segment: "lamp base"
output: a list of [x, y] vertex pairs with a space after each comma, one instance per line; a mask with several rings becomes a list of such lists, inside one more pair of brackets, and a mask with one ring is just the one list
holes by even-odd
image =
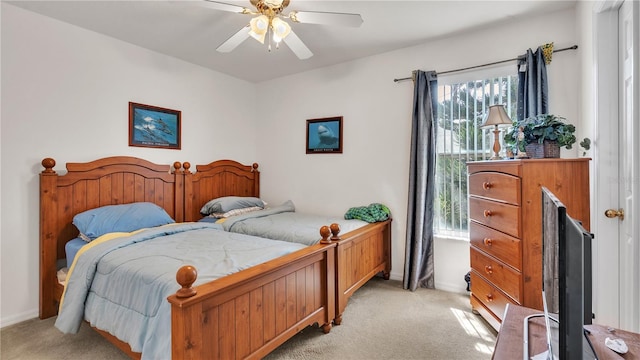
[[492, 160], [499, 160], [503, 159], [499, 155], [501, 148], [499, 140], [499, 136], [500, 130], [498, 129], [498, 125], [495, 125], [493, 132], [494, 134], [494, 143], [493, 147], [494, 155], [489, 159]]

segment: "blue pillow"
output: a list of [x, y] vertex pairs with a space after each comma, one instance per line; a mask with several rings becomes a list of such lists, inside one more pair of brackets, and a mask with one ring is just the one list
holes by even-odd
[[175, 222], [166, 212], [163, 208], [155, 204], [147, 202], [140, 202], [131, 204], [117, 205], [109, 205], [85, 211], [74, 216], [73, 223], [78, 229], [80, 233], [79, 237], [88, 242], [89, 242], [104, 234], [112, 232], [131, 232], [139, 229], [153, 227], [173, 223]]
[[227, 196], [214, 199], [208, 202], [201, 208], [200, 212], [204, 217], [216, 213], [225, 213], [231, 210], [239, 209], [249, 207], [259, 207], [264, 208], [265, 204], [261, 199], [254, 197]]

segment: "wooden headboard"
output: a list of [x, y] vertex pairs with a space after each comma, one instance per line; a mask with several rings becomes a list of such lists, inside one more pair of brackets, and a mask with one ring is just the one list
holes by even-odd
[[56, 281], [57, 261], [66, 258], [64, 245], [78, 235], [78, 231], [72, 223], [73, 217], [80, 212], [102, 206], [145, 201], [154, 203], [164, 208], [171, 217], [179, 222], [184, 220], [184, 176], [179, 162], [175, 162], [173, 166], [155, 164], [139, 158], [122, 156], [105, 158], [85, 163], [66, 163], [67, 173], [59, 176], [53, 169], [56, 164], [55, 159], [47, 158], [41, 161], [44, 169], [40, 174], [40, 319], [56, 315], [62, 288]]
[[199, 212], [202, 206], [212, 199], [224, 196], [248, 196], [259, 197], [260, 175], [257, 162], [249, 166], [232, 160], [218, 160], [205, 165], [196, 165], [196, 172], [191, 174], [190, 169], [191, 165], [188, 161], [183, 164], [185, 176], [185, 221], [198, 221], [202, 216]]

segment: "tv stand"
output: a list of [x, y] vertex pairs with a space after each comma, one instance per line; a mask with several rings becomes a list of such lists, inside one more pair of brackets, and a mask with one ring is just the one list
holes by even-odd
[[[593, 324], [584, 326], [590, 333], [589, 337], [599, 360], [623, 359], [628, 360], [640, 360], [640, 334], [615, 329], [611, 333], [606, 326]], [[505, 309], [502, 325], [498, 334], [492, 359], [497, 360], [504, 360], [523, 359], [523, 353], [524, 333], [523, 322], [526, 317], [531, 315], [540, 314], [540, 310], [523, 307], [518, 305], [508, 304]], [[546, 330], [543, 317], [530, 318], [529, 325], [529, 335], [528, 339], [529, 349], [529, 354], [538, 354], [543, 352], [547, 349], [546, 340]], [[630, 350], [622, 357], [605, 346], [604, 342], [606, 337], [614, 336], [623, 339]]]

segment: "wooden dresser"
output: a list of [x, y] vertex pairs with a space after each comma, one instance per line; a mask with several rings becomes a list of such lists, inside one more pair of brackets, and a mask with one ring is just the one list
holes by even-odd
[[541, 186], [547, 187], [562, 201], [571, 217], [581, 221], [586, 229], [590, 229], [589, 172], [589, 158], [573, 159], [532, 159], [485, 161], [468, 163], [469, 187], [471, 290], [471, 303], [473, 310], [478, 312], [495, 328], [499, 330], [506, 304], [511, 303], [542, 310], [542, 253]]

